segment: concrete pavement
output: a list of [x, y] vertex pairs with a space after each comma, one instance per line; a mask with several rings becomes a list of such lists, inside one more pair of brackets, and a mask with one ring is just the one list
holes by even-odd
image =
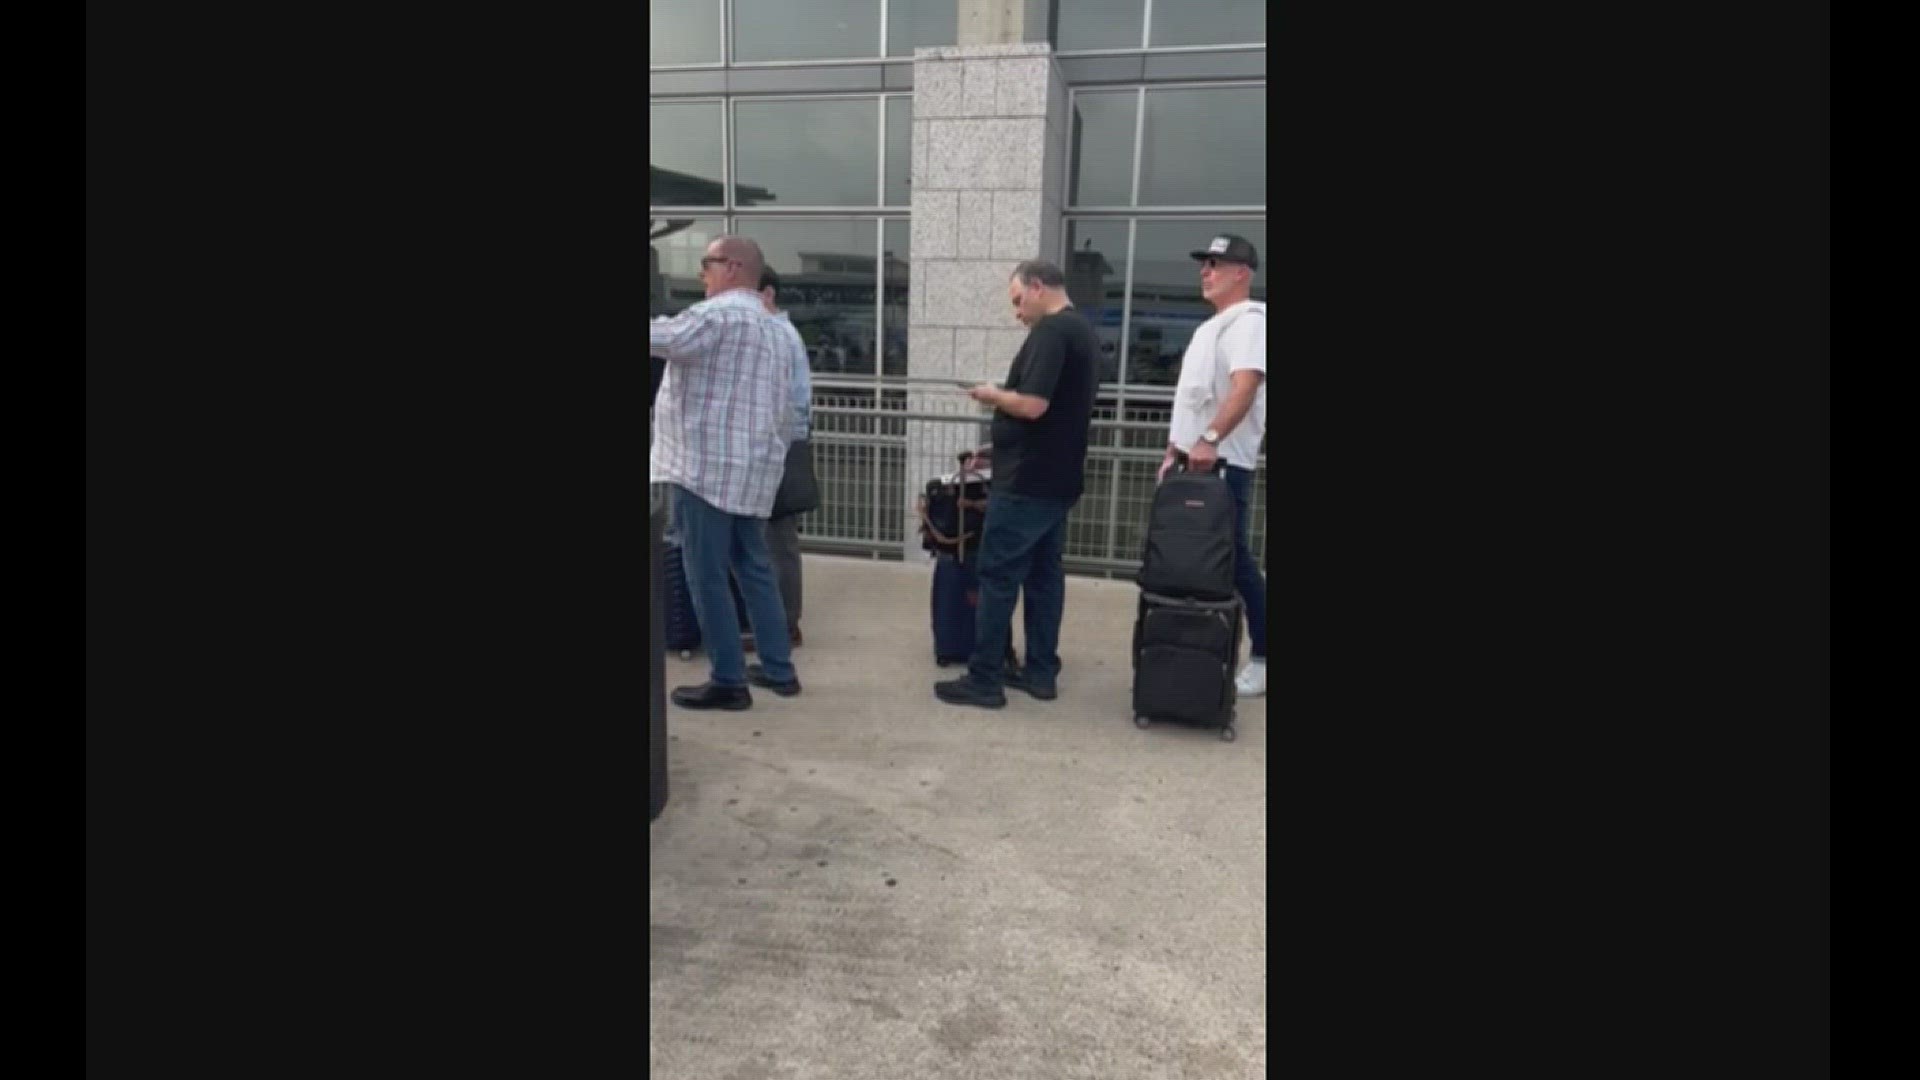
[[[805, 646], [794, 655], [806, 691], [790, 700], [760, 690], [747, 713], [670, 712], [670, 803], [650, 829], [650, 1071], [666, 1080], [1201, 1080], [1265, 1077], [1266, 698], [1241, 701], [1236, 742], [1202, 731], [1131, 724], [1129, 646], [1137, 592], [1129, 582], [1069, 579], [1059, 700], [1042, 704], [1015, 690], [999, 712], [948, 706], [932, 697], [932, 683], [960, 672], [934, 666], [929, 625], [930, 566], [806, 555]], [[667, 660], [670, 686], [705, 681], [705, 658]]]

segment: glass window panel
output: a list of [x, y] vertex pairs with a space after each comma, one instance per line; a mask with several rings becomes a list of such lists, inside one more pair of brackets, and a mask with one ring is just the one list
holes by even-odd
[[1193, 331], [1215, 312], [1200, 293], [1199, 263], [1189, 256], [1221, 232], [1240, 235], [1251, 241], [1262, 260], [1253, 280], [1252, 298], [1265, 300], [1269, 253], [1264, 220], [1140, 220], [1137, 225], [1128, 338], [1127, 383], [1146, 385], [1174, 385], [1182, 356]]
[[699, 262], [709, 244], [724, 233], [724, 221], [720, 218], [677, 218], [651, 216], [649, 226], [649, 317], [672, 315], [705, 298], [704, 286], [699, 273]]
[[876, 315], [876, 233], [874, 219], [798, 220], [743, 217], [736, 219], [738, 232], [759, 242], [767, 261], [782, 277], [780, 300], [806, 344], [814, 372], [827, 375], [873, 375]]
[[1146, 93], [1139, 204], [1143, 206], [1264, 206], [1266, 202], [1266, 87], [1265, 86], [1151, 90]]
[[1142, 22], [1144, 15], [1144, 0], [1058, 0], [1056, 47], [1060, 52], [1105, 49], [1138, 49], [1142, 42]]
[[910, 206], [910, 184], [912, 148], [912, 98], [907, 95], [886, 98], [885, 136], [886, 164], [885, 189], [885, 204], [892, 206]]
[[883, 224], [883, 255], [885, 262], [882, 319], [882, 373], [887, 376], [906, 376], [908, 372], [909, 291], [911, 270], [910, 223], [904, 219], [888, 219]]
[[650, 103], [649, 137], [650, 141], [649, 205], [672, 206], [719, 206], [723, 204], [722, 103], [715, 101]]
[[1134, 140], [1139, 93], [1133, 89], [1124, 91], [1075, 94], [1071, 131], [1069, 204], [1081, 206], [1131, 206]]
[[1182, 46], [1225, 44], [1253, 44], [1266, 42], [1266, 0], [1155, 0], [1149, 45], [1156, 48]]
[[957, 0], [889, 0], [887, 18], [888, 56], [910, 56], [916, 47], [951, 46], [957, 43]]
[[868, 58], [880, 55], [880, 0], [733, 0], [733, 54], [736, 62], [845, 58]]
[[1069, 220], [1066, 231], [1068, 249], [1063, 265], [1069, 297], [1094, 327], [1100, 347], [1100, 381], [1118, 382], [1120, 347], [1125, 286], [1124, 272], [1127, 255], [1127, 222], [1123, 220]]
[[820, 206], [875, 206], [878, 196], [879, 115], [874, 97], [851, 99], [736, 100], [734, 116], [734, 166], [737, 205]]
[[718, 64], [721, 60], [722, 0], [650, 0], [650, 65]]

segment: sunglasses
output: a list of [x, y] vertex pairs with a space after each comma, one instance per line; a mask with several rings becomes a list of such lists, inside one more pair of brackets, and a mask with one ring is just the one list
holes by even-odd
[[729, 258], [720, 256], [705, 256], [700, 261], [700, 265], [703, 270], [716, 265], [721, 265], [733, 263], [737, 265], [737, 260], [733, 260]]

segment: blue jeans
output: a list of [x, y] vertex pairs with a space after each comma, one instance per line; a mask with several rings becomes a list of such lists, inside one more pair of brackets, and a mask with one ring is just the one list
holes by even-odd
[[766, 520], [726, 513], [681, 487], [674, 486], [673, 518], [684, 558], [693, 607], [712, 669], [711, 682], [724, 686], [746, 686], [745, 653], [729, 582], [730, 575], [737, 578], [766, 675], [776, 682], [792, 681], [796, 676], [791, 660], [791, 644], [784, 608], [772, 567], [765, 534]]
[[1026, 673], [1036, 685], [1052, 685], [1061, 669], [1057, 646], [1064, 607], [1065, 579], [1062, 563], [1067, 517], [1077, 499], [1046, 499], [995, 490], [990, 495], [977, 561], [979, 592], [975, 648], [969, 667], [969, 676], [974, 682], [997, 687], [1002, 684], [1013, 610], [1023, 587], [1025, 592]]
[[1267, 653], [1266, 610], [1266, 584], [1250, 545], [1250, 512], [1255, 471], [1229, 465], [1226, 469], [1226, 479], [1235, 503], [1235, 567], [1237, 591], [1242, 598], [1249, 627], [1250, 653], [1253, 658], [1264, 659]]

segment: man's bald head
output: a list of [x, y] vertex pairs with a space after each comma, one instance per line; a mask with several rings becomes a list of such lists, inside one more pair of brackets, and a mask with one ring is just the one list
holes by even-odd
[[711, 297], [732, 289], [741, 288], [756, 290], [765, 265], [763, 253], [755, 241], [741, 236], [728, 235], [716, 238], [709, 244], [702, 262], [702, 271], [707, 296]]

